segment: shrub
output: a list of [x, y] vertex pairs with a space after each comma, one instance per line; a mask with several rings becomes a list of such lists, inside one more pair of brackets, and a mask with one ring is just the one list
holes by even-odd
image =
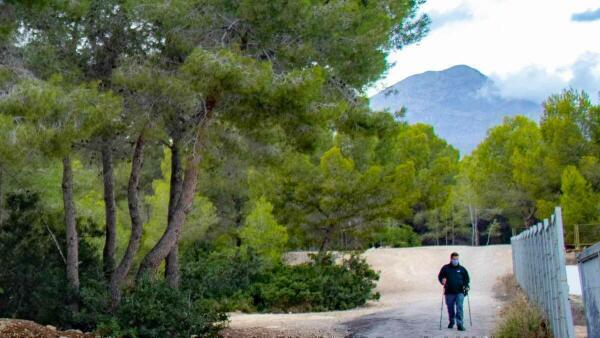
[[98, 334], [122, 337], [189, 337], [194, 334], [204, 337], [217, 337], [227, 318], [226, 314], [212, 309], [210, 304], [197, 300], [193, 300], [187, 292], [172, 288], [162, 281], [152, 282], [147, 280], [139, 283], [137, 288], [126, 293], [120, 306], [112, 317], [107, 317], [98, 325]]
[[378, 246], [405, 247], [410, 247], [417, 246], [421, 245], [421, 240], [418, 234], [413, 231], [412, 227], [405, 225], [386, 225], [375, 237], [375, 244]]
[[503, 299], [508, 301], [500, 313], [500, 320], [494, 330], [495, 332], [493, 336], [500, 338], [510, 338], [514, 337], [531, 338], [553, 338], [542, 312], [535, 306], [529, 303], [526, 297], [520, 289], [512, 275], [501, 277], [495, 287], [496, 295], [499, 299]]
[[[50, 213], [43, 209], [38, 194], [30, 192], [8, 194], [7, 201], [9, 216], [0, 229], [0, 257], [2, 257], [2, 269], [0, 269], [0, 287], [5, 291], [0, 294], [0, 316], [27, 319], [43, 323], [50, 323], [64, 327], [73, 327], [85, 330], [92, 329], [99, 314], [107, 308], [99, 303], [105, 298], [95, 298], [106, 290], [101, 273], [97, 267], [102, 266], [94, 248], [84, 239], [80, 241], [80, 272], [81, 286], [80, 299], [81, 311], [73, 314], [65, 301], [76, 296], [68, 289], [63, 259], [59, 250], [65, 251], [64, 228], [61, 215]], [[87, 230], [81, 232], [82, 238], [89, 237]]]
[[260, 311], [290, 311], [294, 312], [313, 311], [344, 310], [363, 305], [369, 300], [379, 298], [379, 294], [373, 292], [379, 275], [369, 267], [365, 260], [355, 254], [343, 261], [341, 265], [337, 265], [330, 254], [322, 256], [313, 256], [311, 262], [294, 266], [280, 266], [264, 276], [264, 280], [253, 285], [252, 294], [254, 304]]
[[[195, 299], [214, 299], [219, 301], [228, 299], [245, 298], [239, 294], [247, 290], [254, 281], [256, 277], [263, 269], [263, 263], [252, 250], [244, 251], [237, 248], [214, 250], [213, 246], [207, 243], [198, 243], [192, 248], [188, 249], [182, 260], [182, 288], [190, 291]], [[232, 310], [235, 305], [230, 302], [221, 302], [225, 310]]]

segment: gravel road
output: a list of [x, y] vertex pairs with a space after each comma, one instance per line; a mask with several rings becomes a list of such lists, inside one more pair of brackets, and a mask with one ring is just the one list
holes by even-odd
[[[497, 313], [501, 305], [500, 301], [494, 298], [492, 289], [497, 278], [512, 271], [512, 259], [510, 245], [499, 245], [485, 247], [443, 246], [394, 249], [388, 248], [367, 250], [364, 255], [373, 268], [382, 274], [377, 289], [382, 296], [379, 302], [371, 302], [360, 308], [347, 311], [337, 311], [318, 313], [292, 314], [231, 314], [230, 335], [238, 336], [346, 337], [371, 337], [375, 338], [410, 337], [483, 337], [491, 335]], [[439, 330], [440, 311], [442, 290], [436, 279], [439, 268], [449, 260], [449, 254], [454, 251], [460, 252], [461, 262], [468, 270], [472, 279], [470, 298], [473, 327], [468, 326], [468, 303], [465, 302], [467, 331], [463, 333], [446, 328], [447, 316], [445, 309], [443, 315], [443, 330]]]

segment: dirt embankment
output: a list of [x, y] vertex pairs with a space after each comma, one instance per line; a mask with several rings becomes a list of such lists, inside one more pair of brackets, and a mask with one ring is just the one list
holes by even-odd
[[41, 338], [39, 337], [48, 338], [91, 338], [95, 337], [95, 335], [82, 333], [81, 331], [58, 331], [55, 327], [48, 325], [49, 326], [44, 326], [31, 321], [10, 319], [0, 319], [0, 337], [13, 338]]

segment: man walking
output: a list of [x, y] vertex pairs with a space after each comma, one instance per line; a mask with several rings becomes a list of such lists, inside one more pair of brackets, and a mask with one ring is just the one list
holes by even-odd
[[465, 331], [463, 323], [463, 301], [468, 292], [470, 279], [467, 271], [463, 266], [459, 264], [459, 253], [453, 252], [450, 257], [451, 259], [450, 263], [443, 266], [438, 275], [438, 280], [444, 287], [444, 293], [448, 311], [449, 319], [449, 323], [448, 328], [453, 328], [456, 322], [459, 331]]

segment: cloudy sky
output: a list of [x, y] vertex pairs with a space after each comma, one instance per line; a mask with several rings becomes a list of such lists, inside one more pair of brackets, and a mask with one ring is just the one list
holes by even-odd
[[540, 102], [545, 97], [566, 87], [585, 89], [597, 103], [600, 89], [600, 0], [428, 0], [422, 10], [430, 15], [432, 21], [431, 32], [418, 44], [412, 45], [390, 55], [390, 61], [395, 64], [386, 77], [368, 91], [372, 94], [411, 75], [429, 70], [442, 70], [457, 64], [466, 64], [493, 78], [505, 96], [531, 99]]

